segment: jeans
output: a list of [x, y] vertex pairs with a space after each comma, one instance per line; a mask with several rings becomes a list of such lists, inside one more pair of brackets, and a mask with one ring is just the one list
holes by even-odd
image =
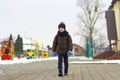
[[58, 54], [58, 67], [59, 73], [62, 73], [62, 63], [64, 60], [64, 73], [68, 73], [68, 58], [67, 53], [65, 54]]

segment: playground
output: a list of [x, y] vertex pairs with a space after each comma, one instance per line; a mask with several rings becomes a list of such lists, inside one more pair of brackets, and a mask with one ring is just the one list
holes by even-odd
[[45, 50], [41, 49], [40, 51], [39, 46], [38, 44], [34, 45], [34, 48], [29, 48], [26, 50], [21, 53], [23, 54], [18, 54], [20, 55], [16, 54], [14, 44], [14, 42], [9, 40], [6, 40], [1, 42], [0, 53], [0, 59], [3, 60], [14, 60], [14, 58], [19, 58], [17, 59], [23, 58], [32, 59], [36, 59], [40, 58], [40, 56], [43, 58], [48, 58], [49, 55], [47, 54], [49, 54], [48, 51], [49, 50]]

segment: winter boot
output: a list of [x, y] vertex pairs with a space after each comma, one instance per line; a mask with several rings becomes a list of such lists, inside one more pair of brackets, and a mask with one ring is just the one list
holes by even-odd
[[63, 76], [62, 72], [59, 72], [58, 76], [61, 77]]

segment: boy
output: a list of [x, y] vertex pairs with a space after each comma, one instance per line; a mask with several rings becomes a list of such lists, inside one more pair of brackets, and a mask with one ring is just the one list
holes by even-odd
[[59, 71], [58, 76], [63, 76], [62, 65], [63, 59], [64, 61], [64, 75], [67, 75], [68, 73], [68, 58], [67, 53], [72, 51], [72, 41], [71, 37], [66, 30], [66, 27], [64, 23], [62, 21], [58, 26], [58, 32], [54, 39], [52, 48], [53, 52], [57, 52], [58, 56], [58, 73]]

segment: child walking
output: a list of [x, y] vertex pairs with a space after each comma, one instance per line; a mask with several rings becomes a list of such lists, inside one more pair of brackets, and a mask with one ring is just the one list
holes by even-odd
[[68, 75], [68, 64], [69, 66], [68, 62], [68, 58], [67, 53], [72, 51], [72, 41], [71, 37], [67, 31], [66, 32], [66, 27], [64, 23], [62, 21], [58, 26], [58, 30], [57, 34], [54, 39], [52, 48], [53, 52], [57, 52], [58, 56], [58, 76], [63, 76], [62, 63], [64, 60], [64, 75]]

